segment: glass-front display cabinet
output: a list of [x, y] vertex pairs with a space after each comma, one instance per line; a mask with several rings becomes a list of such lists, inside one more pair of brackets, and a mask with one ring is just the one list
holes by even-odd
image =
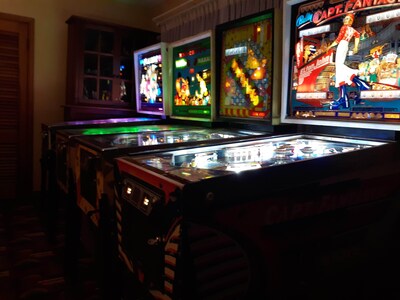
[[96, 21], [74, 16], [67, 20], [68, 28], [68, 51], [67, 82], [67, 101], [65, 109], [65, 119], [71, 120], [103, 117], [130, 116], [135, 112], [135, 107], [133, 75], [133, 54], [135, 50], [157, 41], [157, 33], [144, 30]]

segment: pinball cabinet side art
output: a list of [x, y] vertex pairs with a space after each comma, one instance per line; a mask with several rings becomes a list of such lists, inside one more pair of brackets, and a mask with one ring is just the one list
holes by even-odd
[[400, 122], [400, 3], [391, 1], [323, 1], [287, 1], [284, 5], [284, 47], [290, 50], [284, 53], [283, 63], [287, 66], [282, 78], [290, 79], [288, 86], [282, 91], [283, 98], [288, 100], [283, 103], [282, 118], [289, 122], [317, 124], [350, 127], [399, 130]]

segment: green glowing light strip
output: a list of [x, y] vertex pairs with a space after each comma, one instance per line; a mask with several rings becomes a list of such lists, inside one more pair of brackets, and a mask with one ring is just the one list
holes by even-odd
[[137, 133], [155, 131], [176, 130], [180, 130], [186, 128], [182, 126], [162, 125], [141, 125], [139, 126], [129, 126], [117, 127], [95, 128], [90, 128], [82, 132], [83, 135], [101, 135], [114, 134], [133, 133]]

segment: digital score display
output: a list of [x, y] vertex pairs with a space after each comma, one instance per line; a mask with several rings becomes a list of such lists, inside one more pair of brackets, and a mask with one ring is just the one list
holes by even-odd
[[172, 50], [172, 100], [173, 98], [172, 106], [171, 117], [202, 120], [208, 121], [212, 119], [212, 106], [214, 102], [212, 90], [213, 86], [212, 81], [212, 62], [211, 37], [211, 33], [204, 33], [191, 38], [176, 42], [171, 46]]
[[238, 118], [271, 121], [272, 115], [272, 96], [273, 91], [272, 87], [274, 24], [273, 11], [268, 11], [261, 14], [254, 15], [232, 22], [219, 25], [216, 29], [217, 40], [220, 43], [217, 46], [219, 74], [219, 113], [220, 117]]
[[158, 115], [165, 115], [164, 100], [163, 69], [164, 45], [165, 44], [161, 43], [134, 52], [135, 76], [136, 98], [137, 112]]
[[293, 35], [290, 42], [289, 72], [290, 84], [288, 88], [288, 99], [287, 112], [289, 117], [297, 119], [347, 121], [353, 123], [363, 122], [365, 124], [400, 124], [400, 38], [398, 34], [400, 27], [400, 3], [391, 1], [325, 1], [309, 1], [296, 4], [289, 8], [291, 15], [289, 31]]

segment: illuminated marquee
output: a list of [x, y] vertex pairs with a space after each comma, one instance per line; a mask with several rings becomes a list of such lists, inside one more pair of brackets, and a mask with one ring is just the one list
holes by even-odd
[[185, 68], [187, 65], [187, 60], [185, 59], [179, 59], [175, 61], [175, 64], [176, 68]]
[[[308, 12], [304, 14], [298, 16], [296, 20], [296, 27], [300, 28], [310, 23], [312, 23], [316, 25], [320, 25], [330, 20], [346, 14], [352, 12], [363, 10], [373, 9], [381, 6], [390, 5], [400, 5], [400, 0], [359, 0], [355, 1], [347, 1], [340, 3], [336, 3], [332, 6], [324, 7], [323, 9], [319, 9], [313, 12]], [[321, 3], [325, 3], [322, 0]]]
[[241, 47], [237, 47], [228, 49], [225, 50], [225, 56], [233, 56], [237, 55], [246, 54], [247, 52], [247, 47], [245, 46]]
[[156, 55], [148, 58], [144, 58], [140, 60], [140, 65], [146, 66], [147, 65], [157, 64], [161, 62], [162, 60], [162, 59], [161, 55]]

